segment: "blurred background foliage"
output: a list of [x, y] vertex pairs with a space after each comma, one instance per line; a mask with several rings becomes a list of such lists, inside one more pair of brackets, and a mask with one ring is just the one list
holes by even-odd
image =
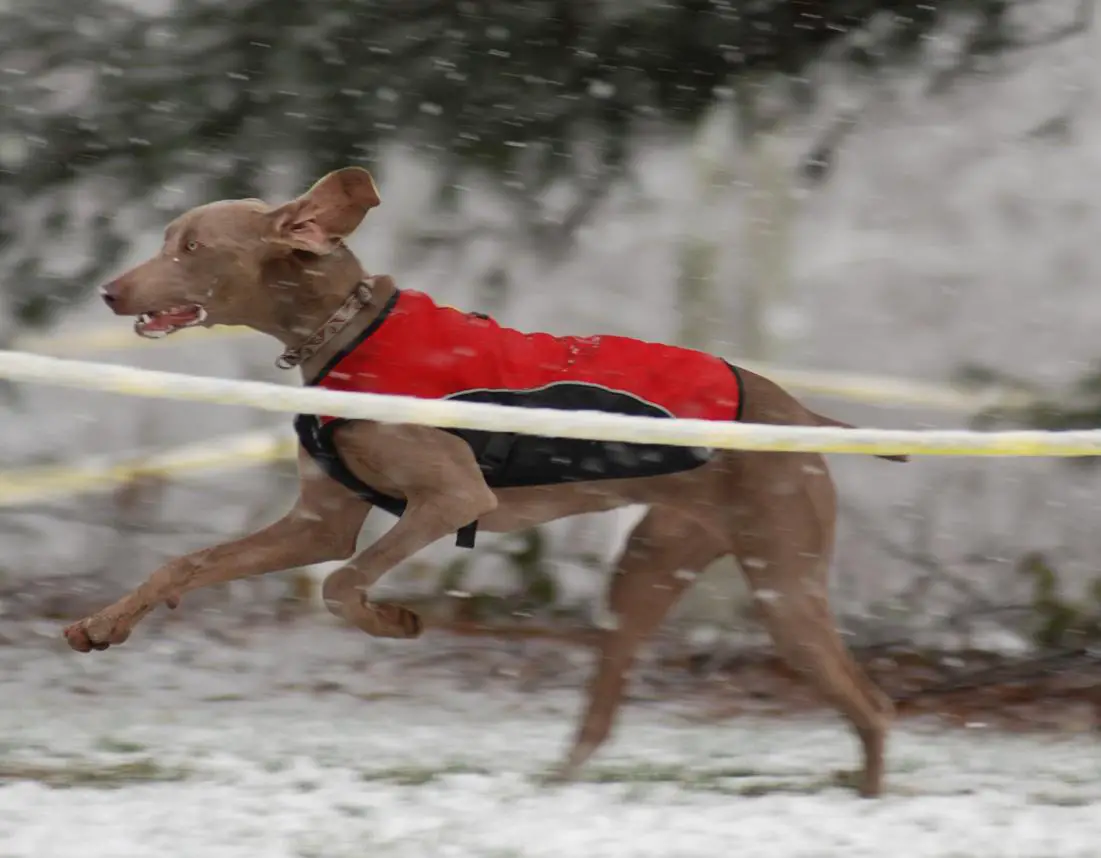
[[[568, 240], [609, 187], [625, 174], [635, 134], [689, 130], [719, 99], [733, 100], [743, 136], [815, 103], [824, 66], [846, 66], [851, 74], [873, 76], [926, 55], [938, 32], [949, 34], [954, 48], [927, 82], [934, 93], [1006, 52], [1036, 42], [1020, 25], [1037, 0], [445, 0], [193, 0], [172, 4], [121, 4], [110, 0], [17, 0], [0, 8], [0, 274], [7, 285], [10, 314], [22, 324], [43, 324], [90, 287], [126, 252], [130, 238], [114, 216], [124, 205], [155, 201], [166, 186], [187, 189], [204, 199], [263, 195], [269, 169], [288, 165], [312, 177], [349, 163], [373, 163], [383, 145], [401, 143], [439, 164], [439, 205], [452, 204], [470, 170], [491, 176], [516, 200], [526, 228]], [[844, 117], [807, 156], [806, 173], [821, 179], [849, 117]], [[554, 183], [568, 183], [575, 202], [565, 215], [550, 216], [538, 205], [539, 193]], [[79, 265], [63, 270], [49, 259], [58, 241], [78, 235], [87, 250]], [[71, 190], [92, 187], [94, 204], [76, 205]]]

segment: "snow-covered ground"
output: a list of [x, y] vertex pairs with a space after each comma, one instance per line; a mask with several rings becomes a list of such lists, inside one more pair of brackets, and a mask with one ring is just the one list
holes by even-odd
[[0, 649], [0, 855], [4, 858], [128, 858], [266, 858], [428, 856], [595, 858], [599, 856], [845, 856], [969, 858], [1093, 858], [1101, 841], [1101, 781], [1097, 739], [1005, 737], [982, 730], [939, 732], [911, 724], [897, 729], [890, 755], [890, 791], [884, 800], [869, 803], [837, 785], [837, 772], [854, 764], [855, 748], [843, 726], [832, 719], [736, 720], [714, 725], [691, 723], [693, 703], [634, 703], [616, 740], [592, 766], [585, 782], [565, 787], [543, 787], [538, 779], [563, 749], [577, 712], [578, 693], [562, 685], [536, 694], [518, 691], [517, 682], [461, 683], [462, 671], [432, 659], [439, 639], [415, 643], [374, 641], [312, 621], [285, 631], [249, 632], [242, 642], [218, 644], [189, 630], [143, 631], [127, 647], [87, 657], [68, 653], [51, 637]]

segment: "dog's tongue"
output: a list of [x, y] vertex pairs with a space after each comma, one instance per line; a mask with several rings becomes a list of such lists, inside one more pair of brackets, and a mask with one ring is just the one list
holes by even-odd
[[144, 314], [139, 321], [140, 330], [147, 333], [168, 333], [176, 329], [190, 324], [194, 322], [198, 314], [196, 308], [186, 307]]
[[174, 314], [166, 313], [159, 313], [157, 314], [151, 314], [142, 320], [141, 326], [144, 331], [151, 332], [167, 332], [179, 326]]
[[195, 320], [198, 314], [197, 308], [187, 307], [162, 312], [154, 315], [152, 322], [156, 325], [159, 324], [165, 326], [177, 326], [189, 324]]

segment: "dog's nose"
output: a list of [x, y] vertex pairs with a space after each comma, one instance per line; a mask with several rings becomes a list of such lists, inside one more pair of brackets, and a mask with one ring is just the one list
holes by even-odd
[[117, 281], [112, 282], [100, 287], [99, 292], [100, 296], [109, 307], [117, 312], [119, 303], [121, 298], [119, 285]]

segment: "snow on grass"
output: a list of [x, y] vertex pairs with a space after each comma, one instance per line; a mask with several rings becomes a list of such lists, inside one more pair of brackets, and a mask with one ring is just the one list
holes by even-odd
[[580, 700], [574, 691], [522, 694], [500, 681], [479, 692], [457, 686], [454, 666], [407, 667], [412, 654], [422, 661], [439, 640], [413, 644], [370, 641], [323, 625], [282, 633], [250, 634], [248, 646], [216, 645], [198, 635], [145, 633], [125, 648], [85, 657], [42, 643], [0, 650], [4, 706], [0, 716], [0, 857], [9, 858], [160, 856], [164, 858], [312, 858], [438, 856], [490, 858], [624, 858], [737, 855], [782, 858], [841, 855], [907, 858], [1065, 858], [1095, 856], [1101, 836], [1101, 782], [1097, 742], [1090, 738], [1007, 737], [980, 730], [942, 733], [908, 724], [897, 729], [890, 752], [889, 795], [878, 803], [857, 799], [837, 773], [856, 762], [855, 742], [835, 719], [736, 720], [713, 726], [691, 725], [689, 703], [630, 706], [620, 733], [578, 784], [548, 788], [539, 781], [568, 741]]

